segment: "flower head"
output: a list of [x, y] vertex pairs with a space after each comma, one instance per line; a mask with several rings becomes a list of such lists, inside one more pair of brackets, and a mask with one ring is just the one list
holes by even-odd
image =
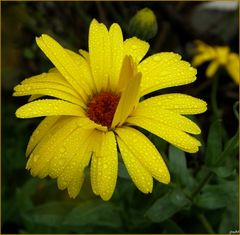
[[197, 48], [196, 46], [197, 53], [194, 57], [192, 62], [193, 66], [198, 66], [205, 62], [210, 61], [211, 61], [206, 71], [206, 76], [210, 78], [213, 77], [219, 67], [220, 66], [224, 66], [227, 71], [234, 81], [238, 84], [239, 84], [239, 63], [240, 63], [238, 54], [230, 52], [230, 51], [229, 47], [225, 46], [218, 46], [212, 47], [201, 41], [197, 40], [196, 42]]
[[[151, 132], [183, 150], [192, 153], [197, 152], [201, 143], [189, 134], [200, 134], [199, 126], [182, 115], [202, 113], [206, 110], [206, 103], [199, 99], [178, 93], [162, 95], [139, 101], [144, 95], [162, 88], [181, 85], [193, 82], [196, 78], [196, 71], [176, 53], [159, 53], [142, 60], [149, 48], [149, 44], [134, 37], [123, 41], [122, 32], [118, 24], [113, 24], [108, 32], [106, 26], [93, 20], [90, 26], [89, 37], [89, 52], [81, 50], [78, 54], [64, 48], [48, 35], [43, 35], [36, 39], [38, 45], [55, 66], [46, 73], [28, 78], [14, 88], [14, 96], [31, 95], [29, 102], [21, 107], [16, 111], [16, 116], [20, 118], [28, 118], [46, 116], [32, 134], [25, 154], [29, 156], [26, 168], [30, 170], [33, 176], [57, 178], [58, 188], [63, 189], [67, 188], [70, 197], [77, 197], [84, 179], [84, 169], [90, 164], [90, 173], [93, 192], [105, 200], [109, 200], [114, 192], [117, 178], [118, 164], [118, 148], [121, 153], [121, 157], [133, 181], [140, 190], [145, 193], [152, 192], [153, 178], [165, 184], [170, 182], [170, 175], [163, 159], [153, 144], [136, 127], [141, 127]], [[42, 96], [49, 96], [43, 100]]]

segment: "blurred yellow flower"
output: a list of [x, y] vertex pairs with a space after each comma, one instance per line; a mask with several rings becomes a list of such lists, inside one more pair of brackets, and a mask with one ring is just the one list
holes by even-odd
[[220, 66], [224, 66], [227, 71], [234, 81], [238, 84], [239, 84], [239, 55], [230, 51], [229, 47], [225, 46], [216, 46], [212, 47], [201, 41], [198, 40], [194, 43], [196, 43], [196, 47], [197, 53], [194, 57], [192, 63], [194, 67], [196, 67], [207, 61], [211, 61], [206, 71], [206, 76], [210, 78], [213, 77], [219, 67]]
[[[161, 95], [139, 102], [140, 97], [159, 89], [186, 84], [195, 81], [196, 69], [192, 68], [189, 63], [182, 61], [178, 54], [170, 53], [159, 53], [142, 60], [149, 48], [149, 44], [134, 37], [123, 41], [122, 32], [118, 24], [113, 23], [108, 32], [106, 26], [94, 20], [90, 24], [89, 39], [89, 52], [81, 50], [78, 54], [64, 48], [48, 35], [43, 35], [36, 39], [38, 45], [55, 66], [46, 73], [28, 78], [14, 88], [14, 96], [31, 95], [29, 103], [22, 106], [16, 112], [16, 116], [20, 118], [27, 118], [47, 116], [39, 125], [31, 136], [26, 153], [29, 157], [26, 168], [31, 170], [33, 176], [57, 178], [58, 187], [63, 190], [67, 187], [70, 197], [75, 198], [78, 194], [84, 180], [84, 169], [90, 164], [90, 175], [93, 192], [104, 200], [109, 200], [114, 192], [118, 171], [118, 148], [129, 174], [136, 186], [144, 193], [152, 192], [153, 178], [165, 184], [170, 183], [170, 176], [163, 159], [153, 144], [139, 131], [134, 127], [139, 126], [151, 132], [183, 150], [192, 153], [197, 152], [201, 143], [189, 134], [199, 134], [200, 130], [197, 125], [181, 114], [197, 114], [206, 111], [206, 103], [199, 99], [179, 93]], [[44, 99], [38, 99], [43, 96], [49, 96]]]

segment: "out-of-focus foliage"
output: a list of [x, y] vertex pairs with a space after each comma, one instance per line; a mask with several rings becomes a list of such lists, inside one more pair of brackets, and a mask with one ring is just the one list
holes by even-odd
[[237, 15], [238, 9], [233, 7], [228, 11], [219, 7], [209, 7], [200, 2], [145, 2], [2, 2], [2, 70], [2, 168], [2, 233], [171, 233], [227, 233], [238, 229], [238, 180], [239, 176], [238, 159], [238, 114], [236, 109], [238, 100], [238, 87], [224, 70], [220, 70], [211, 81], [205, 77], [206, 64], [198, 67], [198, 80], [192, 85], [162, 90], [155, 93], [178, 92], [189, 94], [204, 99], [208, 104], [208, 111], [194, 118], [203, 131], [199, 137], [203, 145], [197, 154], [186, 154], [153, 135], [142, 130], [156, 146], [163, 156], [170, 170], [172, 180], [168, 186], [155, 182], [153, 194], [145, 195], [138, 191], [131, 181], [123, 164], [119, 163], [119, 179], [113, 197], [109, 202], [105, 202], [93, 195], [88, 176], [84, 183], [81, 193], [75, 200], [70, 199], [65, 191], [58, 191], [55, 180], [47, 178], [43, 180], [32, 177], [25, 169], [26, 160], [25, 153], [27, 142], [39, 119], [18, 120], [15, 116], [15, 110], [26, 101], [26, 98], [12, 98], [12, 87], [25, 78], [46, 71], [52, 66], [35, 44], [35, 36], [46, 33], [54, 37], [63, 45], [72, 50], [87, 49], [88, 30], [90, 21], [94, 18], [109, 25], [115, 21], [121, 25], [125, 38], [130, 36], [128, 28], [131, 19], [140, 10], [147, 7], [154, 12], [158, 26], [157, 35], [149, 40], [151, 47], [149, 54], [165, 51], [179, 52], [185, 60], [191, 61], [194, 53], [194, 40], [199, 39], [211, 45], [225, 45], [230, 47], [232, 51], [238, 53], [238, 36]]

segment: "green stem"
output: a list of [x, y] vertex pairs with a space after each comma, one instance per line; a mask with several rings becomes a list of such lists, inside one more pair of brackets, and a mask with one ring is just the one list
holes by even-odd
[[199, 193], [207, 181], [211, 178], [212, 174], [212, 172], [210, 171], [204, 176], [206, 177], [203, 177], [198, 186], [191, 194], [190, 196], [191, 200], [193, 200], [195, 196]]
[[204, 228], [205, 228], [209, 235], [210, 234], [215, 234], [215, 232], [212, 227], [208, 220], [207, 219], [204, 214], [198, 214], [197, 216], [199, 220], [202, 224]]

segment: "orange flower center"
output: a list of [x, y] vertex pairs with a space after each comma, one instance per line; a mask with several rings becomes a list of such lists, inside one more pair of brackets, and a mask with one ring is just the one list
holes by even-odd
[[117, 106], [120, 98], [118, 95], [114, 94], [111, 92], [103, 92], [97, 95], [96, 95], [92, 98], [88, 104], [87, 115], [90, 119], [94, 121], [95, 123], [100, 124], [103, 126], [107, 126], [110, 129], [111, 125]]

